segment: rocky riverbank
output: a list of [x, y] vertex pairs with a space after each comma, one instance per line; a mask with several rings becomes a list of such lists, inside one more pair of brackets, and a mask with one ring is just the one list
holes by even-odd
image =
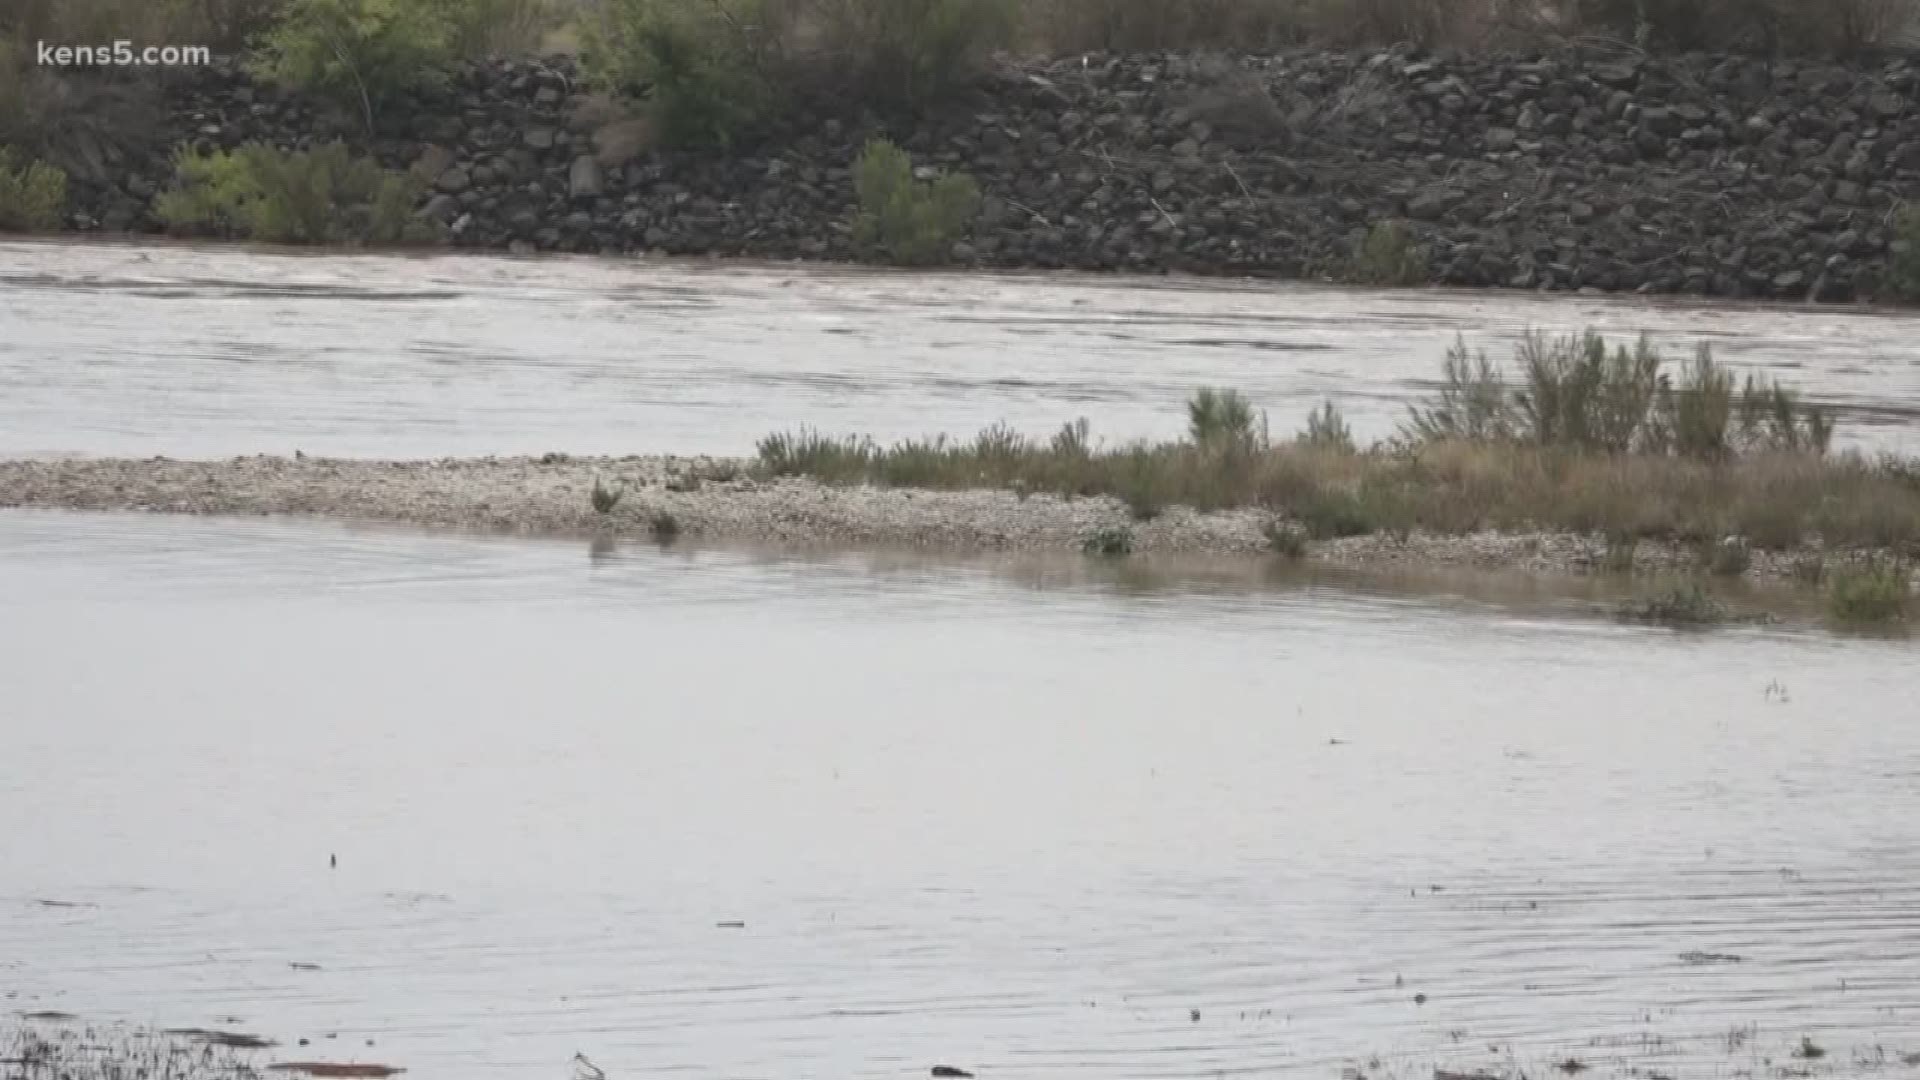
[[[1071, 499], [997, 491], [935, 491], [831, 486], [804, 479], [757, 480], [738, 461], [704, 458], [638, 457], [592, 459], [548, 457], [381, 461], [256, 456], [217, 461], [90, 459], [0, 461], [0, 508], [136, 511], [229, 516], [296, 515], [528, 535], [672, 539], [686, 537], [816, 546], [866, 545], [956, 550], [1098, 551], [1118, 536], [1132, 552], [1272, 558], [1271, 514], [1255, 510], [1197, 513], [1177, 506], [1150, 521], [1135, 521], [1122, 501], [1106, 497]], [[1467, 568], [1577, 574], [1597, 570], [1609, 560], [1604, 539], [1570, 534], [1489, 532], [1465, 536], [1375, 534], [1315, 542], [1305, 551], [1308, 559], [1344, 567]], [[1691, 569], [1699, 557], [1692, 549], [1642, 542], [1633, 551], [1631, 569], [1638, 572]], [[1794, 552], [1753, 552], [1748, 577], [1772, 580], [1792, 576], [1816, 549]], [[605, 512], [594, 507], [595, 487], [620, 496]]]
[[[1315, 52], [1233, 60], [1180, 56], [1100, 57], [1004, 66], [972, 96], [894, 135], [922, 166], [970, 172], [988, 196], [971, 235], [951, 250], [956, 264], [1317, 277], [1339, 272], [1369, 224], [1403, 218], [1426, 250], [1429, 278], [1451, 285], [1610, 290], [1839, 301], [1882, 293], [1897, 207], [1920, 194], [1920, 64], [1907, 58], [1851, 65], [1706, 56], [1651, 59], [1617, 52], [1459, 58]], [[639, 252], [840, 260], [853, 258], [851, 160], [881, 124], [870, 116], [803, 111], [761, 139], [730, 153], [648, 150], [644, 123], [612, 117], [565, 57], [473, 65], [440, 94], [410, 103], [395, 135], [367, 144], [355, 126], [221, 63], [174, 78], [144, 150], [111, 146], [77, 132], [65, 162], [75, 174], [73, 226], [84, 231], [155, 231], [152, 198], [170, 182], [169, 148], [179, 143], [228, 147], [256, 139], [288, 147], [343, 136], [396, 167], [426, 164], [435, 180], [420, 209], [444, 224], [453, 244], [486, 249]]]

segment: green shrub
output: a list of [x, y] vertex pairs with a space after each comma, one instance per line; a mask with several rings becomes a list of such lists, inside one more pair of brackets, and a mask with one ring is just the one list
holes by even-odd
[[1714, 576], [1733, 577], [1744, 575], [1752, 565], [1751, 548], [1746, 542], [1736, 537], [1729, 537], [1705, 547], [1702, 553], [1702, 562], [1707, 571]]
[[1353, 256], [1339, 275], [1346, 283], [1381, 287], [1422, 285], [1429, 281], [1429, 257], [1426, 247], [1417, 244], [1410, 229], [1400, 221], [1379, 222], [1370, 227]]
[[1262, 424], [1257, 425], [1255, 412], [1250, 401], [1238, 390], [1202, 387], [1188, 399], [1189, 436], [1196, 447], [1211, 453], [1232, 454], [1252, 453], [1266, 442]]
[[458, 22], [454, 16], [457, 0], [289, 0], [280, 20], [262, 36], [260, 47], [250, 64], [255, 75], [297, 90], [318, 95], [361, 117], [370, 132], [385, 110], [416, 91], [443, 84], [448, 67], [457, 59]]
[[607, 485], [601, 478], [596, 477], [590, 493], [590, 505], [595, 512], [602, 515], [610, 514], [617, 506], [624, 494], [624, 489]]
[[780, 99], [773, 83], [785, 35], [776, 0], [608, 0], [596, 21], [590, 23], [583, 61], [590, 78], [604, 88], [648, 97], [662, 137], [676, 144], [726, 147], [772, 115]]
[[1909, 597], [1908, 569], [1897, 561], [1885, 559], [1836, 567], [1829, 573], [1828, 613], [1836, 622], [1855, 625], [1889, 624], [1904, 621]]
[[201, 156], [184, 147], [175, 154], [176, 186], [156, 200], [156, 213], [168, 225], [180, 231], [285, 243], [412, 243], [432, 239], [432, 228], [411, 212], [422, 186], [417, 177], [382, 169], [370, 159], [353, 157], [344, 144], [333, 143], [305, 151], [287, 151], [252, 142], [232, 151]]
[[1298, 525], [1285, 522], [1279, 519], [1268, 520], [1263, 529], [1263, 535], [1269, 550], [1289, 560], [1298, 561], [1306, 556], [1308, 549], [1308, 539], [1305, 529]]
[[1630, 450], [1646, 427], [1659, 387], [1661, 358], [1644, 334], [1631, 352], [1622, 345], [1609, 352], [1601, 335], [1590, 333], [1551, 339], [1536, 333], [1526, 334], [1517, 352], [1522, 378], [1513, 400], [1521, 436], [1541, 446], [1562, 446], [1619, 453]]
[[1083, 539], [1082, 548], [1086, 553], [1104, 557], [1118, 557], [1130, 554], [1134, 548], [1134, 538], [1131, 530], [1124, 527], [1109, 526], [1100, 528]]
[[865, 102], [878, 106], [903, 106], [912, 111], [950, 94], [970, 80], [989, 51], [1009, 45], [1018, 15], [1017, 0], [822, 0], [820, 17], [827, 40], [825, 59]]
[[1920, 206], [1907, 204], [1900, 207], [1894, 218], [1894, 238], [1885, 281], [1885, 290], [1895, 298], [1908, 301], [1920, 301]]
[[1439, 441], [1498, 442], [1511, 438], [1514, 422], [1505, 378], [1484, 353], [1470, 354], [1463, 338], [1457, 338], [1446, 354], [1436, 399], [1431, 404], [1410, 406], [1410, 417], [1401, 434], [1412, 442]]
[[1330, 400], [1325, 400], [1320, 408], [1309, 414], [1307, 425], [1297, 440], [1303, 445], [1347, 453], [1355, 451], [1355, 445], [1350, 428], [1337, 408]]
[[926, 181], [916, 178], [908, 155], [886, 139], [868, 141], [854, 168], [854, 180], [860, 209], [854, 227], [855, 242], [901, 265], [924, 265], [948, 259], [954, 243], [962, 237], [978, 210], [980, 199], [977, 185], [965, 174], [942, 174]]
[[679, 536], [682, 527], [677, 517], [668, 511], [661, 510], [653, 513], [649, 518], [649, 529], [654, 538], [663, 544], [670, 543]]
[[16, 165], [13, 153], [7, 147], [0, 147], [0, 232], [42, 232], [58, 230], [67, 200], [67, 176], [63, 170], [40, 161], [26, 161]]
[[1696, 583], [1687, 583], [1657, 595], [1625, 603], [1615, 612], [1621, 620], [1678, 628], [1701, 627], [1726, 622], [1731, 617], [1727, 609]]

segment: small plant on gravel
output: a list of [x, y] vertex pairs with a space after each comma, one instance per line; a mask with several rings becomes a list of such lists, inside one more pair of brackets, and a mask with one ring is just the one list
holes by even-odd
[[66, 206], [68, 178], [63, 170], [40, 161], [30, 160], [18, 162], [9, 148], [0, 145], [0, 232], [46, 232], [58, 229]]
[[1808, 1036], [1803, 1036], [1800, 1045], [1794, 1052], [1794, 1057], [1806, 1060], [1815, 1060], [1825, 1057], [1827, 1053], [1826, 1049], [1818, 1045]]
[[595, 512], [604, 515], [611, 513], [620, 502], [625, 490], [607, 485], [602, 478], [596, 477], [590, 495], [590, 504]]
[[1884, 559], [1838, 567], [1830, 571], [1827, 604], [1829, 616], [1836, 622], [1846, 625], [1867, 626], [1899, 623], [1905, 620], [1909, 599], [1908, 568], [1896, 560]]
[[1263, 535], [1269, 550], [1289, 560], [1297, 561], [1304, 558], [1308, 551], [1308, 540], [1305, 530], [1296, 524], [1275, 518], [1269, 520], [1263, 528]]
[[289, 243], [401, 243], [433, 240], [433, 228], [411, 211], [423, 185], [416, 176], [380, 168], [372, 159], [354, 156], [343, 143], [334, 142], [303, 151], [286, 151], [257, 142], [203, 156], [183, 147], [175, 154], [176, 185], [156, 200], [156, 214], [172, 228], [186, 233]]
[[1410, 228], [1397, 220], [1377, 223], [1370, 227], [1339, 276], [1349, 284], [1383, 287], [1405, 287], [1425, 284], [1429, 279], [1429, 255], [1427, 249], [1416, 242]]
[[1119, 557], [1131, 554], [1134, 547], [1134, 539], [1132, 531], [1124, 527], [1114, 526], [1106, 526], [1095, 531], [1083, 540], [1082, 547], [1087, 554], [1105, 557]]
[[676, 516], [669, 512], [662, 510], [652, 514], [649, 519], [650, 531], [655, 539], [664, 543], [673, 541], [681, 533], [681, 526]]
[[1305, 446], [1322, 448], [1348, 454], [1356, 450], [1351, 431], [1343, 416], [1331, 400], [1324, 400], [1320, 408], [1309, 414], [1306, 427], [1297, 440]]
[[980, 207], [978, 184], [965, 174], [941, 174], [922, 179], [917, 176], [908, 154], [886, 139], [868, 141], [853, 169], [859, 208], [854, 225], [855, 243], [898, 265], [926, 265], [949, 260], [954, 244], [963, 237]]
[[1690, 582], [1673, 588], [1658, 595], [1625, 603], [1616, 612], [1621, 620], [1677, 628], [1703, 627], [1723, 623], [1730, 617], [1728, 610], [1697, 583]]

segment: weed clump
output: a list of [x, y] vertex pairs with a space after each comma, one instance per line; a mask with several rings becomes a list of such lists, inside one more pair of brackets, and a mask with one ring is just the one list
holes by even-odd
[[1134, 548], [1134, 537], [1132, 531], [1124, 527], [1110, 526], [1100, 528], [1086, 537], [1082, 543], [1082, 548], [1087, 554], [1105, 557], [1119, 557], [1131, 554]]
[[1305, 530], [1298, 525], [1277, 519], [1268, 521], [1263, 528], [1263, 535], [1269, 551], [1295, 562], [1302, 559], [1308, 554], [1308, 544]]
[[1429, 281], [1429, 254], [1426, 248], [1416, 242], [1411, 231], [1403, 222], [1390, 221], [1373, 224], [1361, 240], [1356, 250], [1339, 275], [1343, 281], [1352, 284], [1381, 287], [1422, 285]]
[[855, 165], [854, 180], [860, 208], [854, 224], [854, 241], [859, 245], [898, 265], [927, 265], [949, 259], [954, 244], [963, 237], [979, 208], [979, 187], [965, 174], [942, 174], [924, 180], [917, 177], [908, 155], [888, 140], [878, 139], [868, 142]]
[[609, 514], [619, 505], [625, 490], [607, 485], [602, 478], [596, 477], [590, 493], [590, 504], [595, 512], [602, 515]]
[[1703, 552], [1703, 562], [1708, 573], [1722, 577], [1738, 577], [1744, 575], [1752, 566], [1751, 546], [1739, 537], [1728, 537], [1707, 547]]
[[1343, 416], [1331, 400], [1325, 400], [1320, 408], [1309, 414], [1307, 425], [1296, 440], [1303, 446], [1325, 449], [1341, 453], [1352, 453], [1355, 449], [1355, 443], [1350, 429]]
[[1909, 599], [1908, 569], [1897, 560], [1875, 560], [1867, 563], [1839, 567], [1831, 571], [1827, 597], [1828, 614], [1834, 621], [1846, 625], [1866, 626], [1895, 624], [1905, 620]]
[[1697, 583], [1686, 583], [1657, 595], [1625, 603], [1615, 613], [1623, 621], [1678, 628], [1695, 628], [1725, 623], [1730, 617], [1728, 610]]
[[670, 543], [678, 537], [681, 531], [681, 525], [677, 517], [670, 512], [662, 510], [652, 514], [649, 519], [649, 527], [653, 538], [662, 543]]
[[591, 27], [582, 61], [595, 81], [607, 88], [647, 94], [662, 136], [675, 144], [725, 147], [769, 117], [779, 100], [773, 84], [773, 69], [784, 35], [772, 0], [609, 0]]
[[390, 244], [428, 241], [436, 236], [432, 227], [412, 211], [423, 186], [417, 177], [381, 169], [372, 159], [353, 156], [343, 143], [334, 142], [309, 150], [287, 151], [256, 142], [202, 156], [184, 147], [175, 154], [176, 185], [156, 200], [156, 213], [168, 226], [183, 232], [276, 242], [317, 244], [351, 242]]
[[13, 151], [0, 145], [0, 232], [46, 232], [58, 229], [66, 206], [68, 177], [62, 169], [40, 161], [28, 160], [17, 163]]

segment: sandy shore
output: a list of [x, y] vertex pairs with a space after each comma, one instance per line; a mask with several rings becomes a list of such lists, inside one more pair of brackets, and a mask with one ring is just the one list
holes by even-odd
[[[880, 545], [936, 548], [1077, 551], [1101, 529], [1126, 529], [1135, 552], [1266, 556], [1270, 514], [1252, 509], [1201, 514], [1178, 507], [1149, 522], [1134, 521], [1121, 501], [1105, 497], [1073, 499], [995, 491], [934, 491], [833, 487], [802, 479], [758, 480], [747, 476], [743, 462], [706, 458], [496, 458], [426, 461], [384, 461], [256, 456], [217, 461], [82, 459], [0, 461], [0, 507], [132, 511], [235, 516], [296, 515], [533, 535], [653, 537], [660, 517], [669, 515], [679, 536], [812, 545]], [[1404, 538], [1375, 535], [1312, 543], [1308, 558], [1337, 565], [1463, 567], [1554, 573], [1585, 573], [1600, 563], [1606, 547], [1598, 536], [1486, 533], [1464, 536], [1414, 535]], [[1634, 570], [1651, 571], [1693, 565], [1694, 551], [1644, 542], [1634, 554]], [[1805, 553], [1755, 553], [1749, 577], [1786, 577]], [[597, 513], [590, 503], [596, 480], [625, 493], [610, 513]]]

